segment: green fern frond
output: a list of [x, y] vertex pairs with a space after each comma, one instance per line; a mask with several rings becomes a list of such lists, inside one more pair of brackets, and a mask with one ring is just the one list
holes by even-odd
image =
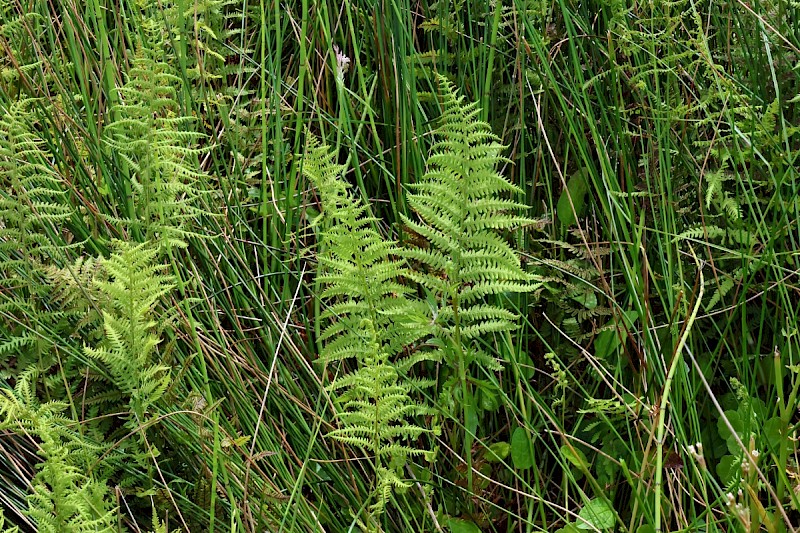
[[18, 526], [7, 527], [5, 523], [5, 516], [2, 509], [0, 509], [0, 530], [4, 533], [19, 533], [19, 529]]
[[95, 287], [95, 281], [103, 275], [102, 262], [93, 257], [87, 257], [81, 256], [71, 263], [63, 267], [49, 266], [46, 270], [50, 292], [50, 299], [62, 309], [77, 314], [79, 319], [76, 325], [76, 330], [81, 331], [87, 327], [94, 326], [103, 319], [99, 309], [105, 307], [106, 302], [102, 301], [101, 292]]
[[681, 240], [687, 240], [720, 239], [726, 236], [727, 233], [725, 229], [717, 226], [698, 226], [700, 227], [691, 228], [684, 231], [675, 237], [673, 238], [673, 242], [677, 242]]
[[426, 335], [429, 331], [423, 321], [421, 307], [409, 298], [410, 288], [397, 281], [407, 273], [405, 262], [398, 258], [399, 250], [395, 242], [385, 238], [374, 229], [375, 219], [369, 216], [367, 207], [352, 198], [341, 175], [345, 168], [335, 163], [335, 154], [310, 137], [303, 161], [303, 173], [319, 191], [322, 204], [321, 218], [313, 223], [323, 225], [318, 278], [324, 289], [321, 295], [332, 304], [321, 314], [321, 319], [329, 324], [320, 339], [329, 342], [321, 355], [327, 361], [341, 360], [351, 357], [358, 358], [365, 344], [358, 324], [364, 319], [370, 320], [376, 333], [378, 343], [391, 359], [403, 349]]
[[[159, 519], [156, 509], [153, 506], [152, 515], [152, 531], [149, 533], [170, 533], [170, 530], [168, 528], [166, 522]], [[176, 533], [180, 533], [180, 529], [174, 529], [171, 533]]]
[[515, 214], [527, 206], [503, 196], [522, 192], [496, 171], [498, 165], [507, 161], [501, 154], [503, 147], [488, 125], [478, 119], [480, 111], [476, 103], [466, 104], [445, 77], [440, 77], [442, 116], [428, 162], [428, 171], [419, 183], [410, 185], [409, 204], [417, 215], [417, 221], [403, 216], [403, 223], [429, 243], [428, 248], [408, 248], [402, 251], [402, 256], [423, 266], [424, 270], [409, 273], [408, 277], [430, 292], [439, 304], [437, 308], [428, 310], [429, 317], [437, 329], [436, 337], [453, 339], [459, 345], [462, 339], [476, 339], [488, 333], [500, 333], [514, 329], [517, 316], [485, 301], [487, 296], [511, 292], [534, 291], [533, 277], [522, 269], [518, 255], [504, 237], [503, 233], [535, 222], [531, 219]]
[[436, 431], [409, 422], [416, 416], [431, 413], [429, 408], [415, 404], [410, 398], [411, 385], [401, 379], [396, 368], [387, 362], [387, 354], [380, 350], [375, 329], [369, 320], [363, 319], [358, 327], [366, 345], [357, 370], [333, 381], [326, 389], [334, 393], [339, 410], [337, 416], [340, 428], [328, 432], [328, 436], [350, 445], [361, 447], [369, 451], [373, 458], [377, 501], [370, 507], [373, 518], [381, 513], [388, 498], [387, 490], [405, 486], [394, 469], [386, 465], [404, 465], [410, 456], [430, 457], [430, 451], [413, 447], [401, 442], [414, 442], [422, 436]]
[[103, 364], [117, 389], [129, 398], [132, 415], [129, 424], [133, 430], [145, 422], [147, 413], [163, 395], [170, 381], [168, 368], [157, 362], [156, 349], [160, 341], [158, 323], [154, 318], [155, 306], [173, 289], [173, 277], [163, 274], [164, 267], [157, 263], [158, 250], [146, 243], [135, 245], [118, 241], [114, 244], [117, 251], [103, 262], [103, 267], [110, 279], [95, 280], [95, 287], [107, 298], [110, 308], [102, 312], [105, 341], [96, 347], [85, 346], [84, 353], [89, 357]]
[[166, 63], [156, 61], [149, 57], [146, 49], [142, 47], [133, 62], [133, 66], [127, 75], [128, 82], [118, 90], [121, 104], [112, 108], [112, 115], [118, 118], [106, 127], [104, 141], [127, 165], [130, 172], [131, 191], [127, 218], [113, 220], [142, 239], [157, 242], [162, 249], [186, 246], [188, 238], [201, 236], [192, 226], [196, 220], [207, 213], [199, 207], [200, 192], [199, 185], [206, 177], [199, 167], [196, 157], [204, 151], [195, 147], [204, 135], [190, 130], [193, 118], [180, 115], [180, 107], [177, 101], [177, 88], [182, 83]]
[[303, 173], [319, 191], [322, 205], [321, 216], [312, 223], [322, 226], [317, 280], [324, 288], [322, 295], [330, 304], [320, 316], [327, 324], [319, 338], [323, 345], [321, 360], [328, 362], [355, 362], [356, 370], [346, 372], [326, 386], [336, 400], [338, 427], [327, 435], [346, 444], [369, 450], [374, 463], [376, 502], [370, 507], [372, 522], [382, 512], [391, 490], [404, 485], [395, 470], [413, 456], [428, 456], [430, 452], [410, 445], [423, 435], [435, 431], [413, 424], [412, 419], [429, 411], [426, 407], [415, 404], [411, 398], [412, 385], [430, 385], [431, 381], [411, 381], [403, 378], [414, 364], [426, 360], [421, 357], [401, 357], [395, 364], [391, 363], [404, 349], [430, 333], [419, 304], [410, 299], [410, 289], [397, 281], [408, 272], [395, 242], [384, 238], [373, 227], [375, 220], [368, 213], [367, 207], [352, 198], [342, 177], [343, 167], [335, 163], [335, 154], [310, 137], [303, 160]]
[[58, 233], [59, 227], [67, 223], [72, 212], [63, 181], [51, 164], [52, 156], [45, 148], [43, 140], [36, 135], [29, 123], [34, 120], [29, 109], [32, 102], [23, 100], [7, 106], [0, 106], [0, 181], [0, 254], [4, 255], [3, 265], [8, 271], [18, 265], [28, 269], [32, 261], [38, 261], [42, 258], [60, 257], [60, 252], [49, 237]]
[[112, 504], [107, 485], [86, 474], [105, 448], [91, 443], [72, 428], [77, 423], [61, 414], [68, 407], [63, 402], [51, 402], [40, 404], [36, 398], [35, 383], [39, 374], [34, 370], [29, 370], [19, 375], [14, 390], [0, 388], [0, 429], [12, 431], [21, 435], [34, 436], [39, 440], [39, 455], [43, 458], [31, 483], [32, 491], [29, 495], [27, 515], [36, 523], [38, 531], [57, 533], [98, 531], [109, 532], [116, 531], [116, 511]]

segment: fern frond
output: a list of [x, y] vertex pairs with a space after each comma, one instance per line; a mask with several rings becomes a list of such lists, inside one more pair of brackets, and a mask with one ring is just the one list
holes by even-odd
[[23, 100], [7, 106], [0, 106], [0, 252], [3, 256], [4, 269], [11, 270], [18, 265], [28, 269], [32, 263], [44, 258], [58, 258], [61, 254], [49, 236], [59, 233], [61, 226], [66, 224], [72, 213], [63, 180], [49, 162], [53, 157], [45, 148], [43, 140], [38, 137], [30, 124], [34, 119], [29, 108], [33, 101]]
[[0, 389], [0, 429], [13, 431], [21, 435], [34, 436], [40, 441], [38, 454], [43, 458], [31, 483], [32, 491], [28, 497], [28, 508], [26, 515], [36, 523], [38, 531], [61, 533], [67, 531], [85, 532], [94, 531], [111, 532], [116, 530], [116, 509], [112, 506], [108, 486], [85, 473], [97, 460], [104, 448], [90, 442], [71, 428], [77, 423], [61, 414], [68, 407], [63, 402], [51, 402], [40, 404], [35, 397], [35, 384], [38, 374], [35, 370], [29, 370], [19, 375], [14, 390]]
[[408, 203], [416, 215], [414, 219], [401, 215], [403, 224], [426, 243], [421, 246], [404, 248], [399, 254], [418, 267], [404, 275], [428, 293], [429, 304], [421, 309], [432, 326], [436, 355], [442, 355], [452, 369], [441, 393], [445, 405], [462, 407], [461, 421], [465, 429], [463, 446], [467, 458], [468, 489], [472, 491], [472, 438], [476, 432], [479, 406], [473, 395], [471, 376], [475, 366], [491, 371], [502, 370], [501, 362], [487, 354], [480, 346], [496, 335], [503, 335], [515, 329], [519, 317], [488, 298], [494, 295], [535, 291], [538, 287], [533, 276], [522, 268], [520, 258], [508, 241], [511, 232], [537, 222], [519, 214], [526, 206], [513, 199], [521, 190], [500, 174], [497, 169], [508, 160], [501, 155], [504, 149], [488, 124], [479, 120], [480, 110], [475, 102], [467, 104], [445, 77], [439, 76], [441, 115], [427, 163], [427, 171], [419, 182], [409, 185]]
[[370, 320], [377, 335], [376, 340], [391, 360], [402, 348], [415, 342], [426, 333], [418, 307], [409, 299], [410, 289], [398, 281], [407, 271], [404, 260], [398, 258], [399, 249], [394, 241], [386, 239], [373, 228], [374, 219], [368, 215], [367, 208], [351, 196], [341, 175], [345, 168], [335, 163], [335, 154], [310, 136], [303, 162], [303, 173], [319, 191], [322, 204], [321, 218], [313, 223], [323, 225], [321, 251], [318, 255], [320, 270], [317, 278], [323, 287], [322, 296], [333, 304], [323, 312], [321, 319], [330, 322], [321, 339], [328, 342], [321, 356], [328, 361], [358, 356], [363, 351], [364, 339], [357, 325], [364, 319]]
[[401, 255], [424, 266], [429, 271], [413, 272], [407, 275], [433, 294], [440, 305], [429, 317], [436, 325], [439, 336], [459, 337], [467, 326], [467, 338], [477, 338], [486, 333], [509, 331], [517, 317], [498, 306], [486, 303], [482, 298], [494, 294], [534, 290], [533, 277], [522, 269], [518, 255], [500, 233], [535, 222], [515, 213], [527, 206], [503, 196], [522, 192], [497, 172], [497, 166], [507, 161], [501, 154], [503, 147], [485, 122], [478, 120], [479, 110], [476, 103], [466, 103], [446, 78], [440, 77], [440, 99], [443, 111], [428, 161], [428, 171], [419, 183], [410, 185], [409, 204], [417, 216], [417, 221], [403, 216], [403, 223], [428, 242], [429, 247], [405, 249]]
[[156, 362], [156, 349], [160, 342], [158, 323], [154, 318], [154, 311], [159, 301], [173, 289], [173, 277], [163, 274], [164, 268], [155, 261], [159, 251], [146, 243], [135, 245], [116, 241], [116, 252], [103, 262], [103, 267], [108, 276], [107, 280], [95, 280], [94, 285], [109, 302], [110, 309], [102, 312], [103, 320], [104, 342], [96, 347], [84, 346], [84, 354], [101, 363], [107, 369], [116, 388], [129, 398], [131, 413], [129, 424], [133, 430], [146, 421], [147, 414], [163, 395], [170, 381], [168, 368]]
[[392, 489], [403, 485], [393, 468], [403, 465], [410, 456], [427, 456], [428, 452], [408, 444], [433, 431], [414, 424], [411, 419], [428, 411], [411, 400], [412, 384], [429, 386], [433, 381], [408, 381], [404, 376], [414, 364], [427, 360], [422, 357], [400, 357], [396, 364], [391, 363], [404, 349], [430, 333], [419, 303], [411, 300], [410, 288], [397, 281], [408, 273], [395, 242], [384, 238], [373, 227], [374, 220], [366, 207], [351, 196], [341, 175], [345, 168], [335, 163], [335, 154], [310, 137], [303, 160], [303, 172], [321, 194], [322, 214], [312, 223], [322, 226], [317, 281], [323, 286], [322, 295], [331, 304], [320, 316], [327, 324], [318, 340], [324, 344], [320, 359], [326, 362], [354, 360], [357, 370], [344, 373], [325, 387], [331, 392], [337, 406], [338, 428], [329, 432], [328, 436], [347, 444], [369, 450], [374, 462], [376, 503], [370, 507], [372, 520], [381, 513]]
[[141, 46], [127, 76], [127, 83], [119, 89], [120, 104], [111, 111], [117, 118], [105, 128], [104, 143], [124, 161], [131, 173], [130, 180], [132, 201], [127, 218], [113, 220], [142, 239], [157, 242], [162, 249], [187, 246], [187, 238], [201, 236], [194, 228], [194, 222], [201, 217], [211, 215], [199, 207], [200, 184], [206, 177], [199, 167], [196, 157], [204, 152], [195, 146], [204, 135], [190, 130], [193, 118], [180, 115], [180, 107], [177, 102], [177, 90], [182, 80], [174, 75], [170, 66], [151, 58], [147, 48]]

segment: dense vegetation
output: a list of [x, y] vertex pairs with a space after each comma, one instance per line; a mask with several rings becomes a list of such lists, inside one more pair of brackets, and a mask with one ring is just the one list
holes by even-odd
[[461, 0], [410, 3], [399, 0], [309, 1], [10, 0], [0, 5], [0, 531], [495, 532], [784, 532], [800, 524], [800, 318], [800, 4], [794, 1]]

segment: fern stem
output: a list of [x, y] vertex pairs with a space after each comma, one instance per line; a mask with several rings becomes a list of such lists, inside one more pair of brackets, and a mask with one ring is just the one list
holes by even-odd
[[[459, 380], [461, 387], [464, 434], [464, 453], [467, 465], [467, 480], [469, 493], [473, 494], [472, 451], [473, 437], [469, 422], [474, 416], [474, 406], [471, 404], [473, 400], [467, 375], [467, 363], [464, 348], [462, 344], [459, 309], [460, 301], [457, 291], [452, 302], [454, 317], [454, 333], [453, 338], [459, 376]], [[460, 286], [457, 280], [455, 286]]]

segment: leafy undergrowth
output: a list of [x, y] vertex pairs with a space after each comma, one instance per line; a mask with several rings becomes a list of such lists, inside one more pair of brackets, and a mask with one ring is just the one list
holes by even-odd
[[800, 451], [796, 437], [800, 383], [799, 281], [800, 11], [796, 2], [443, 1], [436, 2], [291, 0], [284, 2], [105, 0], [74, 2], [24, 0], [0, 5], [0, 529], [12, 531], [326, 531], [523, 532], [794, 531], [800, 520]]

